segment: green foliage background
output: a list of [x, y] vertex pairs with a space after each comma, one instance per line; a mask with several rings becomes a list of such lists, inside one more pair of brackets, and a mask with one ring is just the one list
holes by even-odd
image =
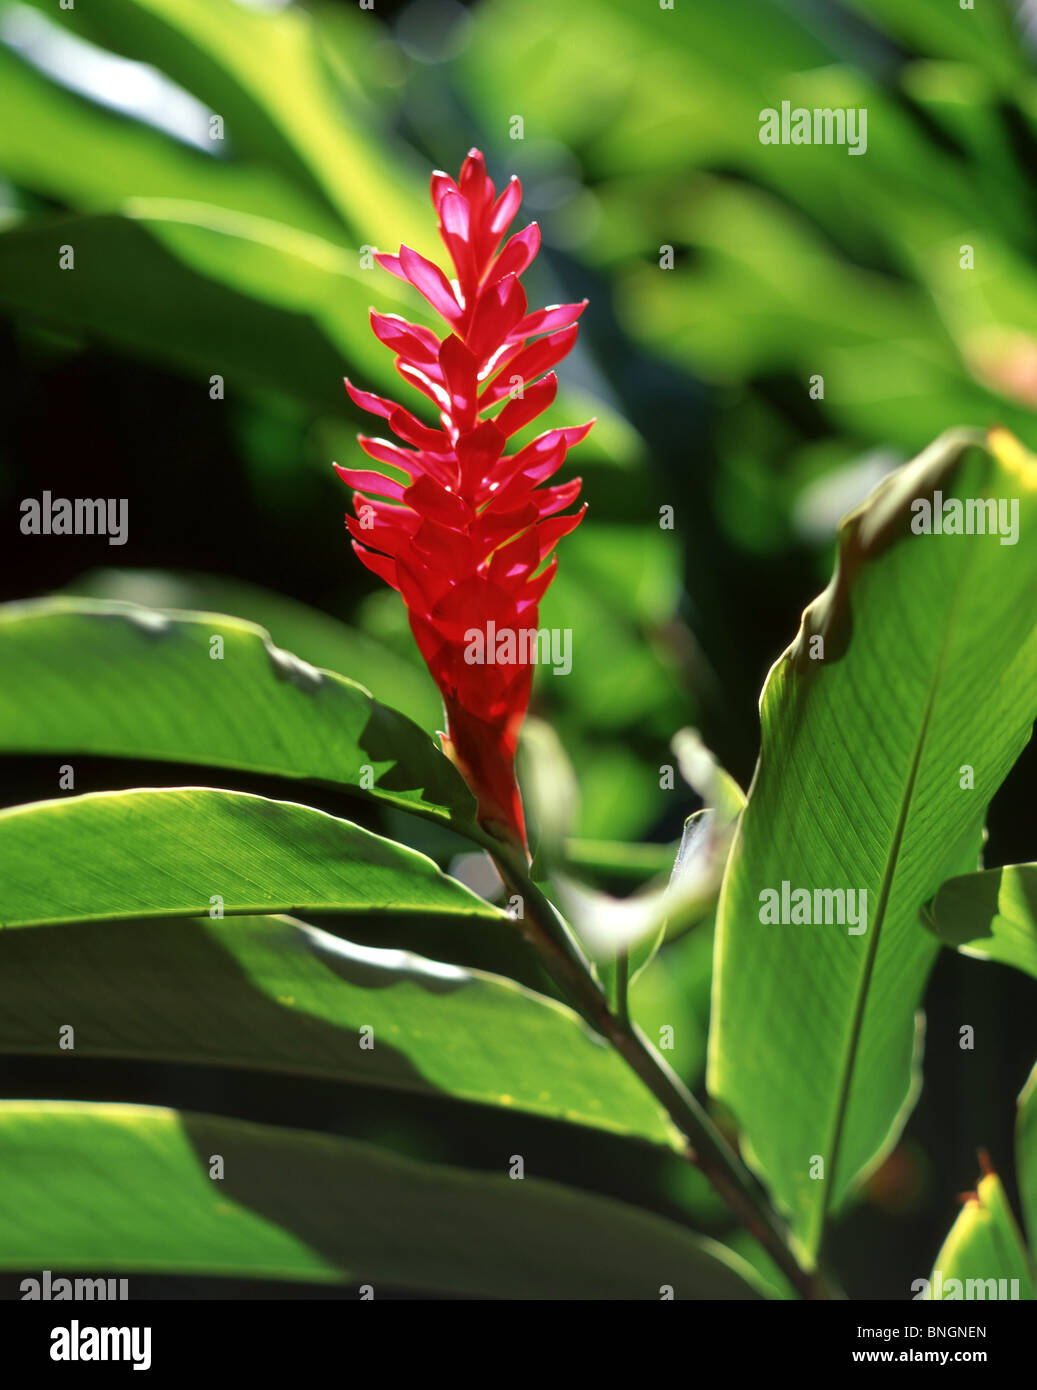
[[[517, 171], [546, 246], [529, 278], [530, 303], [591, 299], [549, 423], [600, 422], [574, 457], [591, 511], [564, 549], [541, 621], [574, 630], [573, 675], [537, 680], [533, 713], [555, 729], [580, 789], [566, 831], [574, 840], [641, 843], [642, 863], [662, 866], [695, 797], [658, 787], [674, 730], [692, 723], [745, 787], [759, 748], [758, 696], [766, 673], [830, 572], [836, 523], [881, 477], [950, 426], [1005, 425], [1032, 447], [1037, 440], [1037, 84], [1033, 50], [1003, 2], [963, 12], [938, 0], [859, 0], [838, 5], [749, 0], [661, 9], [649, 0], [488, 0], [484, 3], [242, 5], [232, 0], [94, 0], [65, 13], [49, 0], [0, 0], [0, 354], [7, 388], [0, 487], [3, 598], [62, 593], [224, 613], [265, 626], [280, 646], [358, 681], [432, 733], [440, 710], [397, 601], [354, 561], [341, 523], [348, 496], [329, 466], [353, 458], [358, 421], [340, 377], [391, 393], [399, 381], [367, 326], [368, 306], [421, 316], [400, 282], [361, 267], [361, 247], [437, 249], [426, 189], [430, 166], [455, 170], [470, 145], [480, 146], [498, 183]], [[533, 1155], [540, 1174], [729, 1236], [725, 1212], [677, 1159], [645, 1146], [633, 1161], [618, 1141], [428, 1092], [398, 1105], [391, 1088], [358, 1096], [355, 1077], [321, 1076], [305, 1091], [252, 1068], [99, 1056], [76, 1071], [27, 1050], [7, 1071], [7, 1095], [180, 1104], [239, 1120], [294, 1124], [416, 1156], [496, 1169], [502, 1146]], [[1031, 980], [943, 953], [930, 994], [926, 1088], [900, 1147], [835, 1233], [835, 1256], [852, 1295], [898, 1297], [930, 1266], [985, 1143], [1013, 1195], [1011, 1109], [1035, 1057]], [[642, 1019], [687, 1018], [675, 1062], [689, 1084], [702, 1085], [709, 1002], [710, 940], [706, 929], [667, 947], [634, 988]], [[479, 926], [350, 919], [349, 936], [542, 985], [536, 965]], [[129, 498], [130, 543], [21, 537], [17, 502], [41, 492]], [[786, 99], [803, 106], [867, 107], [869, 151], [761, 146], [757, 113]], [[1032, 749], [993, 805], [987, 865], [1033, 858]], [[76, 761], [78, 792], [184, 781], [162, 763], [108, 761], [102, 749]], [[357, 819], [449, 863], [465, 847], [444, 828], [376, 803]], [[53, 758], [5, 759], [4, 804], [55, 796]], [[558, 801], [558, 758], [530, 745], [525, 772]], [[619, 853], [599, 855], [599, 886], [631, 886]], [[238, 790], [283, 797], [283, 784], [237, 775]], [[956, 1048], [963, 1021], [986, 1039], [975, 1055]], [[59, 247], [75, 246], [75, 272], [58, 271]], [[974, 246], [975, 270], [958, 268], [962, 245]], [[209, 139], [210, 114], [224, 118], [224, 140]], [[659, 530], [659, 508], [674, 508], [675, 530]], [[210, 400], [212, 375], [224, 377], [226, 399]], [[814, 374], [824, 376], [824, 400], [807, 395]]]

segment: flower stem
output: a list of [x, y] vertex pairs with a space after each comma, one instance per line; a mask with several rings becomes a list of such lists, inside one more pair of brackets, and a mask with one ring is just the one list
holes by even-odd
[[756, 1239], [799, 1294], [808, 1300], [841, 1297], [842, 1293], [821, 1267], [809, 1268], [796, 1255], [789, 1230], [774, 1210], [747, 1169], [699, 1103], [626, 1015], [616, 1016], [591, 971], [588, 963], [549, 900], [503, 852], [493, 851], [504, 882], [524, 899], [524, 915], [518, 925], [551, 975], [579, 1012], [612, 1046], [651, 1091], [688, 1142], [686, 1157], [697, 1166], [748, 1232]]
[[615, 1013], [621, 1023], [628, 1027], [630, 1023], [629, 1006], [629, 952], [624, 948], [618, 952], [615, 961]]

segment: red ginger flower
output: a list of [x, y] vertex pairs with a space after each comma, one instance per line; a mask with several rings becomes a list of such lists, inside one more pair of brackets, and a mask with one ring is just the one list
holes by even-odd
[[403, 483], [369, 470], [335, 469], [354, 492], [355, 517], [346, 517], [355, 550], [363, 563], [400, 593], [407, 607], [413, 635], [444, 700], [447, 728], [441, 743], [477, 797], [480, 820], [499, 836], [526, 849], [524, 815], [513, 768], [519, 730], [530, 699], [531, 664], [471, 664], [473, 633], [516, 633], [538, 628], [538, 604], [556, 571], [555, 545], [578, 525], [586, 509], [559, 516], [578, 496], [581, 479], [541, 489], [593, 424], [547, 431], [510, 456], [503, 453], [508, 439], [547, 409], [556, 395], [557, 377], [550, 371], [572, 348], [585, 301], [528, 312], [520, 277], [539, 249], [539, 228], [533, 223], [498, 247], [521, 202], [521, 185], [515, 176], [498, 198], [479, 150], [471, 150], [456, 181], [438, 170], [431, 176], [431, 196], [456, 278], [409, 248], [375, 257], [383, 268], [414, 286], [448, 325], [444, 339], [396, 315], [371, 312], [372, 331], [396, 356], [396, 370], [439, 408], [439, 427], [429, 427], [402, 406], [344, 383], [355, 405], [385, 419], [400, 443], [358, 435], [366, 455], [405, 474]]

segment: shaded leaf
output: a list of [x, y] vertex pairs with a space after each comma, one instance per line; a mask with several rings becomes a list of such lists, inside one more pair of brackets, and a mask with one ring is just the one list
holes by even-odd
[[238, 918], [79, 924], [0, 934], [0, 1054], [53, 1055], [62, 1022], [75, 1018], [77, 1056], [146, 1059], [253, 1068], [496, 1105], [630, 1135], [683, 1150], [682, 1141], [657, 1103], [611, 1049], [591, 1034], [569, 1009], [503, 978], [423, 958], [408, 952], [361, 946], [285, 917]]
[[[324, 238], [269, 219], [201, 203], [165, 198], [136, 198], [116, 213], [64, 214], [11, 227], [0, 235], [0, 303], [7, 309], [62, 328], [81, 330], [124, 352], [145, 355], [199, 377], [206, 389], [215, 363], [231, 392], [262, 390], [284, 394], [344, 415], [348, 408], [342, 385], [343, 373], [360, 361], [373, 384], [388, 387], [394, 378], [390, 363], [372, 353], [366, 321], [374, 285], [360, 268], [358, 256]], [[401, 309], [405, 300], [390, 286], [378, 286], [379, 304], [386, 308]], [[58, 273], [58, 249], [65, 244], [75, 249], [75, 272]]]
[[[423, 1162], [339, 1138], [147, 1107], [50, 1102], [0, 1103], [0, 1165], [8, 1176], [0, 1194], [0, 1266], [11, 1269], [90, 1269], [256, 1277], [372, 1285], [375, 1291], [401, 1286], [432, 1294], [503, 1298], [659, 1298], [661, 1285], [672, 1285], [675, 1298], [760, 1298], [751, 1267], [719, 1246], [638, 1209], [528, 1176], [521, 1183], [501, 1174], [474, 1173]], [[209, 1178], [212, 1154], [223, 1159], [223, 1180]]]

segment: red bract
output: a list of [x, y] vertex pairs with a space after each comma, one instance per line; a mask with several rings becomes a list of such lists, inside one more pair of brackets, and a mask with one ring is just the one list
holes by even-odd
[[[365, 454], [402, 474], [402, 481], [375, 471], [335, 468], [354, 492], [355, 517], [346, 517], [356, 553], [367, 566], [402, 595], [416, 642], [443, 696], [447, 721], [441, 742], [477, 797], [480, 821], [500, 837], [527, 848], [523, 811], [514, 773], [516, 745], [532, 687], [531, 653], [518, 634], [538, 628], [538, 603], [556, 573], [555, 544], [578, 525], [585, 510], [559, 516], [578, 496], [580, 480], [542, 488], [593, 424], [547, 431], [510, 456], [505, 443], [552, 404], [558, 383], [552, 369], [572, 348], [585, 301], [528, 312], [520, 277], [539, 250], [539, 231], [535, 223], [500, 244], [519, 207], [522, 186], [514, 176], [498, 198], [479, 151], [471, 150], [456, 181], [438, 170], [431, 177], [431, 195], [455, 277], [404, 245], [397, 255], [378, 254], [379, 265], [414, 286], [448, 325], [443, 338], [394, 314], [370, 313], [374, 334], [393, 351], [399, 374], [439, 409], [439, 426], [428, 426], [400, 405], [345, 384], [356, 405], [386, 420], [397, 441], [358, 436]], [[501, 665], [486, 635], [513, 632], [517, 659]], [[486, 662], [473, 661], [475, 633], [483, 634]]]

